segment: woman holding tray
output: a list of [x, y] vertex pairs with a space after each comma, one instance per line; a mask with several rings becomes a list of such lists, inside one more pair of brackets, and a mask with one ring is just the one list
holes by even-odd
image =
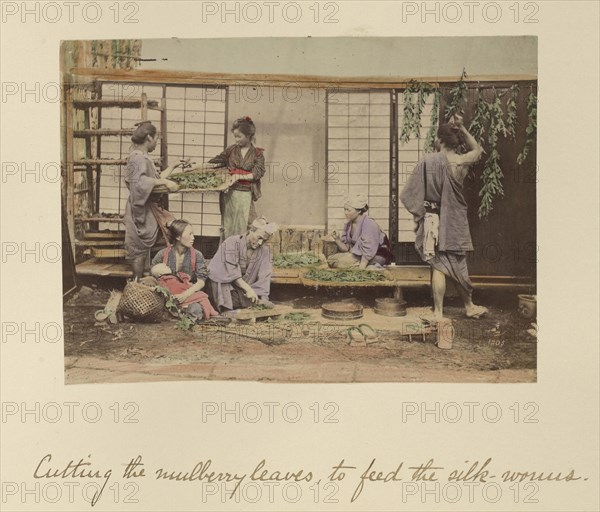
[[375, 221], [367, 215], [368, 207], [366, 199], [360, 195], [352, 195], [345, 200], [344, 207], [345, 215], [348, 221], [345, 226], [341, 236], [334, 232], [333, 237], [339, 252], [328, 257], [328, 265], [333, 268], [354, 268], [365, 269], [369, 266], [374, 267], [381, 267], [390, 263], [393, 259], [388, 238]]
[[232, 184], [228, 190], [221, 195], [221, 206], [223, 218], [223, 240], [233, 235], [243, 235], [256, 217], [254, 202], [261, 198], [261, 179], [265, 173], [265, 162], [262, 148], [258, 148], [253, 145], [256, 131], [255, 125], [250, 117], [242, 117], [233, 122], [232, 132], [236, 142], [216, 157], [208, 161], [228, 168]]
[[164, 185], [170, 193], [177, 191], [179, 185], [168, 179], [174, 168], [170, 167], [159, 173], [149, 155], [157, 147], [158, 139], [156, 127], [148, 120], [137, 124], [131, 139], [133, 143], [132, 149], [128, 159], [125, 178], [125, 183], [130, 193], [124, 213], [126, 258], [131, 264], [134, 278], [141, 278], [147, 265], [150, 249], [155, 244], [160, 228], [166, 237], [166, 222], [174, 217], [162, 208], [158, 203], [160, 196], [152, 193], [155, 186]]

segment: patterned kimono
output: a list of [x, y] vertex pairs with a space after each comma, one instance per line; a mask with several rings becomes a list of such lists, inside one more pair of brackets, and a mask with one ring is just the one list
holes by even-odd
[[[400, 195], [400, 199], [408, 211], [412, 214], [417, 225], [415, 247], [422, 258], [434, 268], [455, 280], [469, 295], [472, 291], [472, 284], [468, 274], [466, 252], [473, 250], [467, 215], [467, 206], [463, 193], [463, 182], [452, 175], [449, 162], [444, 152], [425, 155], [425, 159], [417, 164], [413, 173], [409, 178]], [[425, 245], [426, 240], [425, 223], [426, 215], [424, 200], [440, 204], [437, 244], [433, 258], [426, 254]], [[426, 199], [423, 174], [426, 164], [427, 194]]]
[[129, 196], [124, 213], [125, 231], [125, 247], [127, 251], [127, 258], [132, 259], [147, 254], [150, 248], [155, 244], [159, 231], [159, 225], [152, 210], [158, 196], [151, 197], [152, 192], [155, 182], [160, 176], [148, 154], [136, 149], [130, 153], [126, 169], [125, 182], [129, 192]]
[[206, 281], [208, 277], [208, 272], [206, 263], [204, 257], [200, 251], [193, 249], [195, 252], [195, 268], [192, 270], [190, 250], [187, 250], [180, 268], [176, 269], [175, 250], [170, 250], [166, 261], [164, 261], [164, 256], [167, 250], [166, 248], [161, 250], [152, 258], [152, 266], [163, 262], [170, 267], [174, 275], [178, 271], [187, 273], [191, 278], [191, 282], [194, 283], [199, 279]]
[[265, 162], [262, 148], [256, 148], [253, 144], [249, 147], [245, 157], [241, 156], [241, 148], [237, 145], [232, 145], [215, 158], [211, 159], [208, 163], [216, 163], [228, 168], [230, 174], [241, 175], [248, 174], [253, 176], [253, 181], [239, 180], [231, 187], [227, 193], [221, 194], [221, 206], [223, 217], [224, 239], [234, 235], [246, 234], [249, 225], [257, 217], [254, 204], [261, 196], [261, 179], [265, 173]]
[[241, 290], [232, 283], [240, 278], [250, 285], [259, 297], [268, 297], [270, 293], [270, 284], [272, 272], [271, 256], [268, 247], [264, 245], [253, 251], [249, 260], [247, 256], [247, 240], [246, 235], [236, 235], [226, 239], [220, 246], [208, 266], [212, 298], [218, 309], [226, 309], [230, 310], [248, 306], [250, 302]]
[[[163, 263], [167, 265], [172, 270], [172, 275], [165, 275], [158, 278], [159, 285], [167, 289], [174, 295], [182, 293], [188, 289], [199, 279], [207, 281], [208, 275], [208, 271], [204, 257], [200, 251], [193, 249], [187, 251], [181, 264], [179, 272], [176, 267], [176, 256], [175, 251], [171, 249], [167, 252], [167, 248], [159, 250], [152, 260], [152, 265]], [[201, 307], [203, 315], [205, 319], [218, 315], [210, 303], [208, 295], [203, 291], [197, 291], [188, 297], [180, 306], [187, 311], [191, 305], [197, 304]], [[192, 263], [191, 250], [195, 250], [195, 266], [192, 270]]]

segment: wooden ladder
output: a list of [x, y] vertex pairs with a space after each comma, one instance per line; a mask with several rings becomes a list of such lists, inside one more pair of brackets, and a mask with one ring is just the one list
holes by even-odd
[[[106, 108], [139, 109], [141, 121], [148, 120], [148, 110], [160, 111], [161, 158], [154, 161], [161, 170], [167, 166], [167, 151], [166, 100], [164, 96], [159, 100], [148, 100], [147, 93], [142, 93], [140, 99], [102, 99], [102, 83], [95, 83], [91, 98], [75, 98], [75, 87], [68, 87], [65, 94], [66, 206], [67, 224], [72, 245], [73, 254], [76, 262], [78, 248], [85, 254], [91, 254], [91, 258], [76, 265], [76, 274], [130, 276], [129, 266], [124, 262], [125, 251], [124, 242], [123, 219], [121, 215], [106, 216], [101, 214], [100, 191], [102, 168], [109, 165], [127, 166], [127, 159], [111, 159], [102, 157], [102, 139], [106, 137], [120, 137], [132, 135], [134, 129], [110, 129], [102, 128], [102, 110]], [[116, 230], [99, 231], [100, 224], [116, 224]], [[84, 140], [83, 148], [76, 140]], [[93, 123], [93, 112], [98, 120]], [[85, 177], [77, 179], [78, 175]], [[86, 208], [81, 207], [86, 202]]]

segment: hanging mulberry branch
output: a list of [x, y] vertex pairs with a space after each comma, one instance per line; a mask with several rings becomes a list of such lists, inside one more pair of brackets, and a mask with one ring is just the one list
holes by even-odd
[[504, 176], [500, 164], [500, 156], [497, 148], [498, 138], [500, 134], [506, 136], [507, 130], [503, 118], [503, 114], [500, 97], [494, 88], [494, 99], [488, 106], [490, 117], [490, 123], [487, 140], [490, 151], [490, 155], [485, 163], [481, 178], [484, 183], [479, 193], [481, 200], [478, 214], [480, 218], [487, 217], [493, 208], [492, 204], [495, 197], [504, 195], [502, 180]]
[[432, 85], [428, 83], [423, 83], [411, 81], [404, 91], [403, 96], [403, 100], [404, 104], [403, 113], [402, 130], [400, 136], [400, 140], [405, 143], [408, 142], [413, 134], [418, 140], [421, 136], [421, 118], [428, 97], [434, 90]]
[[516, 136], [517, 116], [517, 101], [519, 93], [519, 88], [517, 84], [514, 84], [509, 90], [509, 96], [507, 102], [507, 114], [506, 125], [507, 133], [511, 140], [515, 140]]
[[440, 93], [438, 89], [434, 93], [434, 98], [432, 107], [431, 120], [431, 126], [427, 134], [425, 142], [424, 147], [425, 152], [432, 152], [434, 149], [434, 145], [438, 123], [439, 123], [440, 103]]
[[483, 142], [483, 136], [490, 119], [490, 111], [487, 103], [484, 99], [479, 88], [477, 92], [474, 117], [469, 127], [469, 131], [481, 146]]
[[487, 160], [482, 175], [482, 181], [485, 183], [479, 193], [481, 200], [478, 214], [480, 218], [487, 217], [493, 208], [492, 204], [494, 199], [497, 195], [504, 196], [502, 182], [503, 174], [500, 167], [500, 157], [498, 151], [494, 149]]
[[415, 106], [413, 102], [413, 92], [411, 88], [407, 87], [403, 93], [403, 117], [402, 130], [400, 136], [401, 142], [407, 143], [410, 139], [411, 134], [413, 131], [413, 126], [415, 114]]
[[517, 158], [517, 164], [522, 165], [527, 158], [530, 149], [536, 138], [537, 126], [537, 95], [532, 91], [528, 97], [527, 105], [528, 113], [528, 125], [526, 129], [526, 141], [524, 146]]
[[447, 122], [454, 114], [461, 114], [464, 110], [464, 105], [467, 100], [467, 95], [468, 89], [466, 84], [464, 81], [467, 75], [464, 69], [459, 80], [454, 87], [449, 90], [449, 100], [445, 112], [445, 118]]
[[421, 125], [422, 127], [421, 119], [426, 100], [430, 93], [430, 91], [428, 87], [422, 84], [421, 83], [418, 87], [417, 101], [415, 105], [414, 115], [413, 120], [413, 133], [418, 140], [421, 135]]
[[496, 134], [501, 133], [504, 137], [508, 137], [508, 131], [503, 119], [504, 113], [502, 107], [502, 103], [500, 95], [497, 92], [495, 88], [493, 90], [494, 94], [494, 98], [489, 107], [490, 111], [491, 119], [495, 120], [495, 128]]

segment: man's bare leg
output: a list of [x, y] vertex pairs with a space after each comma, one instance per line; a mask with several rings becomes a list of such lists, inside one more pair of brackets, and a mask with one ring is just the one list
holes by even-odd
[[466, 314], [469, 317], [473, 317], [477, 318], [488, 311], [484, 306], [475, 305], [472, 301], [472, 295], [465, 290], [457, 283], [456, 287], [460, 294], [465, 306]]
[[434, 316], [436, 320], [441, 320], [443, 317], [443, 303], [446, 287], [446, 277], [444, 273], [436, 269], [432, 269], [432, 275], [431, 279], [434, 304]]
[[472, 295], [465, 290], [459, 283], [456, 283], [456, 287], [459, 293], [467, 311], [468, 313], [474, 306], [474, 305], [472, 301]]

